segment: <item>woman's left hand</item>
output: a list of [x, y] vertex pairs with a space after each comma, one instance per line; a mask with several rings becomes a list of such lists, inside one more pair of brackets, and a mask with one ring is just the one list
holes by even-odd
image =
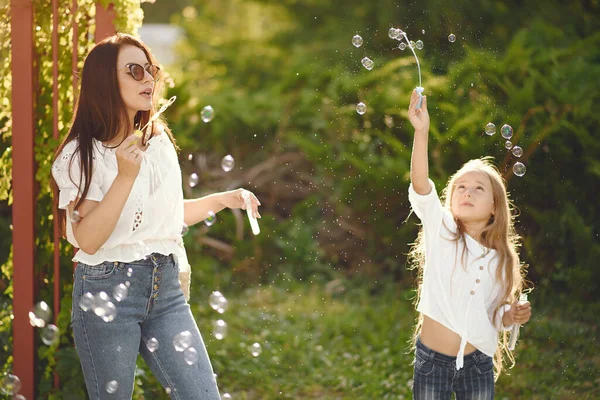
[[258, 206], [261, 206], [261, 203], [253, 193], [247, 190], [241, 188], [221, 193], [220, 200], [223, 205], [228, 208], [239, 208], [246, 211], [246, 203], [242, 193], [247, 192], [251, 203], [251, 209], [252, 215], [256, 218], [262, 218], [258, 211]]

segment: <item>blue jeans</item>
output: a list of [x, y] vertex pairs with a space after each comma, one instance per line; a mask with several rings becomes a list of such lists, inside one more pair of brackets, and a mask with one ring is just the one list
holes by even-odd
[[413, 389], [413, 399], [418, 400], [450, 399], [453, 392], [458, 400], [486, 400], [494, 398], [494, 372], [493, 359], [478, 350], [474, 352], [464, 356], [464, 367], [456, 371], [456, 357], [441, 354], [427, 347], [417, 338], [414, 368]]
[[[178, 281], [179, 269], [175, 257], [154, 253], [145, 259], [129, 263], [107, 262], [93, 266], [79, 263], [74, 273], [73, 303], [71, 319], [75, 342], [90, 399], [132, 399], [137, 356], [139, 352], [153, 373], [173, 399], [189, 400], [200, 399], [220, 399], [214, 375], [203, 340]], [[113, 321], [107, 322], [92, 307], [84, 312], [79, 303], [90, 299], [88, 292], [94, 295], [104, 291], [117, 309]], [[183, 331], [190, 331], [191, 345], [197, 351], [176, 351], [174, 344], [175, 336]], [[119, 302], [113, 297], [113, 290], [120, 284], [128, 285], [128, 295]]]

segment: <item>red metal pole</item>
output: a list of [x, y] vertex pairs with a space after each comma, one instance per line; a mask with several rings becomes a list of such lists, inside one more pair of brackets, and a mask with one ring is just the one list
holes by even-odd
[[[52, 48], [53, 70], [53, 93], [52, 97], [53, 119], [53, 138], [57, 139], [59, 135], [58, 128], [58, 55], [59, 50], [58, 29], [58, 21], [59, 17], [58, 8], [58, 0], [52, 0]], [[54, 322], [57, 326], [60, 309], [60, 238], [58, 220], [58, 213], [53, 208], [53, 240], [54, 244], [53, 265], [54, 274], [53, 275], [53, 302]], [[60, 386], [59, 375], [55, 370], [54, 375], [54, 388], [58, 390]]]
[[114, 9], [114, 4], [110, 3], [106, 9], [98, 2], [96, 4], [96, 13], [95, 20], [96, 24], [95, 39], [96, 43], [97, 43], [109, 36], [115, 35], [116, 31], [113, 22], [116, 15]]
[[34, 136], [33, 43], [33, 5], [31, 0], [11, 0], [11, 19], [12, 75], [13, 89], [11, 93], [13, 134], [12, 139], [13, 203], [12, 207], [13, 227], [13, 285], [14, 289], [13, 308], [14, 317], [13, 326], [13, 371], [21, 380], [21, 394], [30, 399], [35, 399], [35, 351], [34, 328], [30, 325], [28, 314], [35, 301], [34, 286], [35, 226], [35, 196], [34, 183], [35, 177]]

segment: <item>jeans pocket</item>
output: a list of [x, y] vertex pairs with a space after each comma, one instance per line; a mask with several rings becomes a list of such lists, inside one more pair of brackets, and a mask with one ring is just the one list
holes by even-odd
[[493, 361], [492, 357], [486, 356], [482, 357], [476, 361], [475, 366], [476, 371], [480, 374], [483, 375], [490, 373], [493, 369], [494, 368]]
[[421, 375], [425, 376], [430, 375], [434, 372], [435, 368], [435, 366], [434, 362], [430, 360], [417, 355], [416, 357], [415, 364], [415, 373], [419, 373]]
[[112, 276], [117, 268], [118, 263], [114, 262], [106, 262], [93, 266], [84, 264], [80, 264], [83, 268], [83, 280], [101, 280], [106, 279]]

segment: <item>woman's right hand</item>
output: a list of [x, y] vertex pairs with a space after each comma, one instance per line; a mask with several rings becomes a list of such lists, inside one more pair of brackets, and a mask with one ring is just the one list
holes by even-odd
[[430, 120], [427, 108], [427, 100], [426, 96], [423, 96], [421, 107], [416, 111], [416, 106], [418, 103], [420, 95], [416, 90], [413, 90], [410, 101], [408, 112], [408, 117], [416, 132], [420, 132], [427, 133], [429, 129], [430, 124]]
[[118, 166], [118, 174], [127, 179], [135, 180], [140, 170], [142, 160], [144, 156], [144, 152], [137, 146], [136, 142], [140, 139], [134, 134], [132, 134], [123, 141], [117, 148], [115, 153], [116, 155]]

